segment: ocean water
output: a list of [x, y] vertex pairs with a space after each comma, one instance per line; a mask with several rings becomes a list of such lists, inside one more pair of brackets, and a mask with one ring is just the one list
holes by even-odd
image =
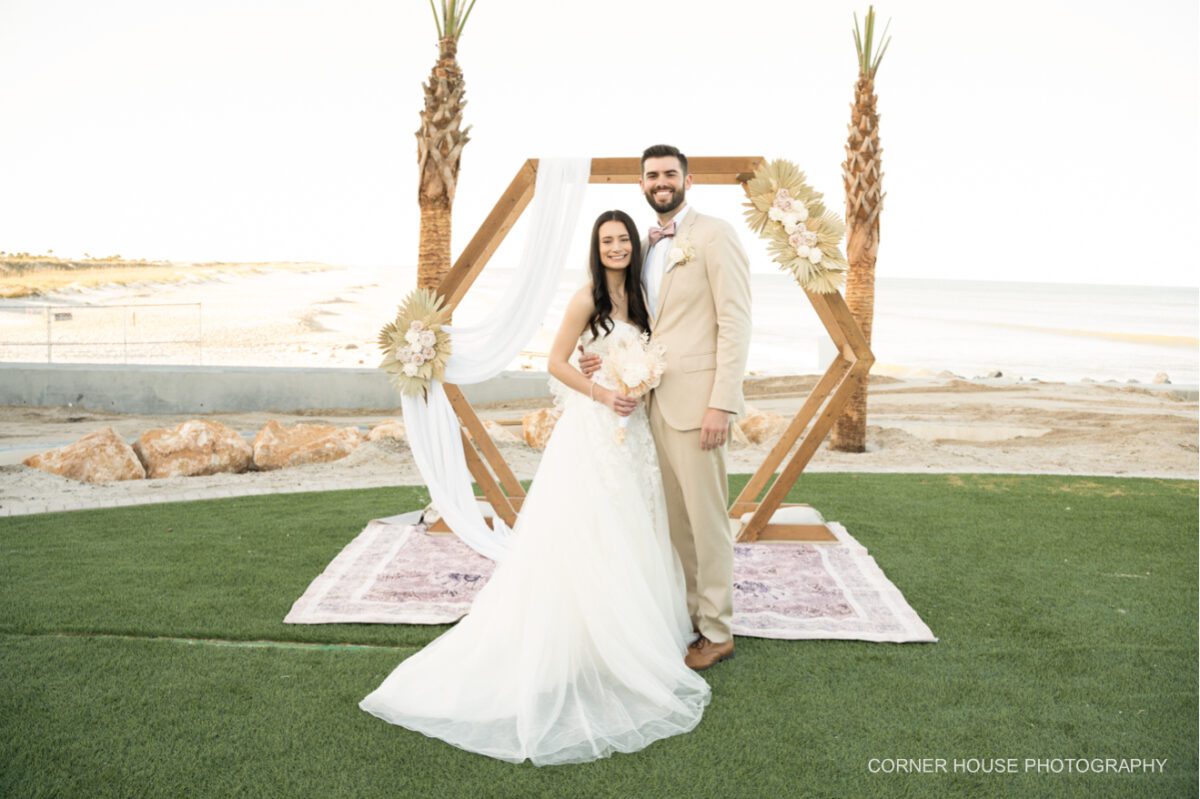
[[[998, 370], [1008, 377], [1057, 381], [1104, 380], [1151, 382], [1159, 372], [1166, 372], [1174, 384], [1200, 383], [1200, 289], [1183, 287], [1114, 286], [883, 278], [877, 280], [872, 347], [877, 359], [873, 373], [904, 377], [935, 376], [946, 370], [968, 378]], [[830, 340], [805, 295], [787, 274], [752, 274], [754, 328], [748, 370], [760, 374], [801, 374], [821, 371], [832, 355]], [[569, 297], [585, 280], [582, 271], [565, 273], [551, 309], [525, 356], [525, 365], [540, 366]], [[465, 324], [487, 312], [513, 276], [502, 269], [485, 270], [456, 315], [456, 322]]]
[[1174, 383], [1198, 383], [1200, 289], [1189, 288], [884, 279], [877, 286], [873, 343], [881, 373], [903, 374], [905, 369], [931, 373], [945, 369], [971, 377], [997, 368], [1007, 375], [1054, 380], [1127, 380], [1152, 381], [1157, 373], [1166, 372]]
[[[312, 273], [276, 272], [175, 284], [111, 286], [46, 298], [71, 319], [49, 325], [43, 309], [22, 301], [0, 300], [0, 361], [46, 361], [48, 335], [54, 341], [54, 363], [197, 363], [216, 365], [363, 367], [378, 364], [377, 333], [415, 283], [415, 267], [341, 267]], [[903, 377], [931, 377], [947, 371], [969, 378], [998, 370], [1008, 377], [1060, 381], [1105, 380], [1150, 382], [1162, 371], [1176, 384], [1200, 384], [1198, 337], [1200, 290], [1193, 288], [1075, 285], [883, 278], [877, 280], [872, 348], [877, 358], [873, 373]], [[833, 356], [830, 340], [802, 290], [785, 274], [768, 272], [752, 274], [754, 327], [748, 369], [759, 374], [818, 374]], [[510, 368], [544, 369], [545, 358], [570, 295], [585, 283], [583, 271], [566, 271], [537, 333]], [[515, 276], [500, 260], [485, 269], [454, 316], [457, 324], [467, 324], [489, 313]]]

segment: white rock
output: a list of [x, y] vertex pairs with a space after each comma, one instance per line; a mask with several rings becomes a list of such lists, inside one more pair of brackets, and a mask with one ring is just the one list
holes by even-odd
[[328, 425], [302, 423], [287, 427], [272, 419], [258, 433], [253, 443], [254, 461], [260, 470], [270, 470], [311, 463], [319, 463], [338, 460], [350, 454], [365, 438], [357, 428], [338, 428]]
[[160, 478], [245, 472], [254, 457], [252, 447], [232, 428], [213, 420], [192, 419], [177, 425], [174, 429], [158, 428], [144, 432], [133, 446], [149, 478]]
[[88, 434], [72, 444], [27, 458], [22, 463], [26, 466], [87, 483], [102, 483], [145, 478], [145, 470], [134, 451], [111, 427], [106, 427]]

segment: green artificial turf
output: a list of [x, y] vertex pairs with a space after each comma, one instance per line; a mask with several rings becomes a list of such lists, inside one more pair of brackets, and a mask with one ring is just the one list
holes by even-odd
[[[283, 625], [281, 619], [315, 576], [370, 519], [416, 509], [427, 500], [420, 489], [380, 489], [232, 499], [0, 519], [0, 797], [250, 797], [556, 797], [1195, 796], [1197, 791], [1197, 484], [1187, 481], [1040, 476], [811, 474], [803, 476], [789, 499], [809, 502], [863, 543], [940, 640], [936, 645], [738, 639], [738, 657], [707, 672], [714, 700], [696, 731], [595, 763], [542, 769], [493, 761], [385, 723], [356, 707], [398, 662], [444, 630], [445, 626]], [[954, 758], [1166, 758], [1162, 774], [954, 774]], [[871, 758], [944, 758], [949, 773], [872, 774]]]

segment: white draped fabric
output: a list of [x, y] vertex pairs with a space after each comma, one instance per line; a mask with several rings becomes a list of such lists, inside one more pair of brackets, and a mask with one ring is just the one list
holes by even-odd
[[[445, 381], [460, 385], [479, 383], [500, 374], [532, 337], [552, 301], [579, 216], [590, 175], [590, 158], [539, 160], [534, 197], [526, 215], [531, 222], [515, 278], [486, 320], [471, 326], [449, 326], [452, 354], [446, 365]], [[449, 526], [463, 541], [484, 556], [500, 562], [512, 546], [512, 532], [499, 517], [493, 518], [494, 530], [487, 526], [471, 488], [471, 480], [461, 442], [460, 425], [440, 382], [432, 381], [427, 400], [406, 395], [401, 398], [407, 436], [417, 466], [429, 490], [431, 500]]]

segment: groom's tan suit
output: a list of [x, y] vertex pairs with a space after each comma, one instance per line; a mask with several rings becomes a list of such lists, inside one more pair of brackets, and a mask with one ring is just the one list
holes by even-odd
[[[666, 367], [659, 387], [650, 395], [649, 412], [667, 499], [671, 537], [686, 576], [689, 614], [703, 636], [717, 644], [731, 640], [733, 537], [727, 515], [728, 493], [725, 464], [725, 445], [706, 451], [701, 448], [700, 429], [707, 408], [715, 408], [737, 415], [745, 411], [742, 387], [751, 336], [751, 299], [748, 260], [733, 228], [725, 221], [689, 209], [679, 222], [675, 236], [658, 244], [669, 248], [652, 316], [652, 338], [666, 348]], [[671, 250], [679, 250], [688, 260], [672, 264]]]

